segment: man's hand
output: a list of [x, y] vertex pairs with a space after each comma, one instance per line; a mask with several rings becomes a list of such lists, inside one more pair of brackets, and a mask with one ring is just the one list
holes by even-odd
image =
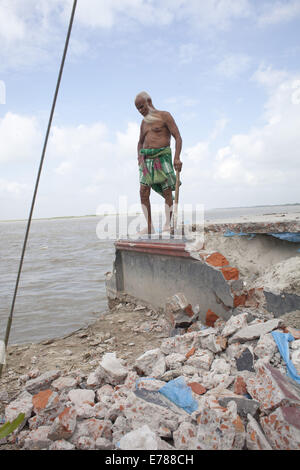
[[180, 159], [174, 159], [174, 167], [176, 171], [178, 170], [180, 172], [182, 168], [182, 163]]

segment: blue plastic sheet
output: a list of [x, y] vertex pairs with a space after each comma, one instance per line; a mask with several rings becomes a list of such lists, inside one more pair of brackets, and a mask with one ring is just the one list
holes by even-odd
[[235, 236], [247, 236], [251, 239], [252, 238], [257, 234], [249, 233], [239, 232], [235, 232], [228, 230], [224, 233], [224, 236], [228, 237]]
[[276, 331], [272, 331], [272, 335], [276, 343], [280, 353], [286, 364], [287, 368], [287, 375], [298, 383], [300, 384], [300, 378], [294, 365], [291, 361], [289, 355], [289, 342], [294, 340], [294, 337], [289, 333], [283, 333]]
[[[284, 232], [280, 233], [266, 233], [266, 235], [272, 236], [282, 240], [291, 242], [296, 243], [300, 243], [300, 233], [298, 232], [292, 233], [294, 232]], [[224, 233], [224, 236], [228, 237], [237, 236], [246, 236], [250, 237], [247, 239], [251, 239], [257, 235], [258, 234], [252, 233], [239, 232], [235, 232], [228, 230]], [[300, 252], [300, 249], [296, 250]]]
[[299, 232], [294, 233], [290, 232], [284, 232], [280, 233], [271, 233], [267, 235], [271, 235], [274, 237], [291, 242], [298, 243], [300, 243], [300, 234]]
[[185, 410], [186, 412], [190, 414], [194, 411], [198, 409], [198, 405], [197, 401], [193, 398], [191, 388], [186, 385], [184, 378], [181, 376], [175, 379], [170, 381], [165, 385], [158, 391], [178, 406]]

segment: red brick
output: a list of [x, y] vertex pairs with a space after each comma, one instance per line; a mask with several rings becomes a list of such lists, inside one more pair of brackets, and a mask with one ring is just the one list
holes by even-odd
[[184, 312], [190, 317], [191, 317], [195, 314], [194, 313], [192, 309], [192, 305], [190, 304], [188, 305], [186, 305], [188, 306], [184, 308]]
[[33, 396], [32, 401], [35, 413], [45, 409], [49, 403], [50, 399], [52, 395], [57, 395], [54, 399], [54, 403], [57, 403], [59, 400], [56, 392], [53, 392], [52, 390], [46, 389], [48, 390], [41, 391], [37, 394]]
[[207, 313], [206, 314], [206, 318], [205, 322], [206, 326], [210, 326], [213, 327], [215, 322], [219, 317], [219, 316], [215, 314], [212, 310], [208, 309]]
[[220, 267], [224, 266], [229, 265], [229, 264], [228, 260], [220, 253], [216, 252], [207, 257], [205, 261], [211, 265], [216, 267]]
[[206, 388], [204, 387], [200, 384], [196, 382], [195, 382], [188, 383], [188, 386], [191, 387], [192, 391], [197, 394], [200, 395], [206, 393]]
[[247, 294], [243, 294], [239, 296], [234, 296], [234, 307], [243, 306], [245, 305], [247, 297]]
[[226, 266], [221, 269], [221, 270], [225, 279], [228, 280], [238, 280], [239, 278], [239, 271], [237, 268], [233, 267]]
[[194, 354], [196, 350], [196, 348], [194, 347], [189, 351], [187, 352], [185, 356], [186, 356], [187, 359], [193, 355], [194, 355]]
[[234, 393], [239, 395], [243, 395], [247, 393], [247, 387], [245, 382], [243, 378], [244, 377], [239, 376], [237, 377], [236, 378], [234, 384]]

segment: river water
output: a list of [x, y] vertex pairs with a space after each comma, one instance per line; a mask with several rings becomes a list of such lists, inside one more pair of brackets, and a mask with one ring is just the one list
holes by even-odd
[[[49, 338], [60, 337], [82, 327], [92, 323], [108, 309], [105, 288], [105, 273], [111, 271], [114, 258], [114, 240], [99, 239], [96, 232], [100, 217], [79, 217], [77, 218], [42, 219], [32, 221], [14, 312], [9, 344], [17, 344], [40, 341]], [[7, 320], [11, 306], [26, 227], [26, 221], [2, 221], [0, 227], [0, 340], [4, 339]], [[284, 213], [299, 211], [299, 206], [263, 206], [250, 208], [218, 209], [205, 211], [205, 219], [212, 221], [222, 218], [283, 212]]]

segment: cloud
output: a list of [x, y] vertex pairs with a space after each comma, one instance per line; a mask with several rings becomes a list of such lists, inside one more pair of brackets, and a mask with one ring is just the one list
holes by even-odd
[[86, 0], [78, 5], [77, 19], [83, 25], [95, 28], [111, 28], [120, 22], [126, 20], [131, 20], [142, 25], [167, 25], [179, 20], [186, 20], [190, 23], [197, 25], [197, 29], [207, 29], [213, 27], [218, 30], [227, 29], [234, 20], [240, 18], [248, 17], [251, 11], [250, 2], [247, 0], [207, 0], [203, 3], [198, 0], [165, 0], [161, 2], [157, 0], [152, 1], [142, 0], [116, 0], [109, 2], [102, 0]]
[[255, 81], [261, 85], [265, 87], [272, 88], [276, 87], [285, 80], [288, 79], [288, 75], [287, 71], [275, 69], [270, 66], [264, 65], [266, 64], [261, 64], [257, 70], [254, 73], [251, 78], [251, 80]]
[[[207, 0], [203, 2], [196, 0], [155, 0], [151, 1], [145, 0], [79, 0], [76, 12], [73, 31], [70, 44], [69, 56], [74, 57], [94, 52], [95, 32], [115, 28], [122, 32], [132, 31], [133, 27], [164, 27], [179, 22], [183, 22], [197, 31], [213, 34], [218, 31], [227, 30], [235, 20], [242, 18], [249, 17], [251, 10], [249, 0]], [[3, 46], [0, 52], [1, 70], [15, 69], [48, 63], [57, 59], [57, 55], [61, 53], [61, 46], [64, 42], [73, 2], [72, 0], [25, 0], [2, 0], [0, 6], [0, 39]], [[187, 43], [182, 45], [179, 54], [179, 60], [183, 63], [191, 62], [196, 56], [198, 51], [197, 43]]]
[[285, 23], [294, 20], [300, 16], [300, 4], [299, 0], [294, 0], [288, 1], [274, 1], [268, 2], [263, 5], [261, 14], [258, 17], [258, 24], [261, 26], [276, 25], [274, 24]]
[[0, 121], [0, 162], [15, 161], [21, 162], [25, 160], [30, 160], [36, 157], [41, 152], [42, 136], [36, 118], [31, 116], [19, 115], [8, 111]]
[[20, 16], [19, 18], [15, 11], [12, 7], [13, 2], [5, 0], [3, 0], [0, 6], [0, 36], [1, 42], [8, 44], [14, 41], [19, 40], [24, 38], [25, 32], [25, 25]]
[[252, 13], [252, 8], [251, 3], [247, 0], [207, 0], [204, 2], [200, 2], [197, 0], [187, 0], [183, 2], [178, 12], [178, 17], [189, 18], [192, 25], [197, 25], [197, 29], [204, 30], [207, 32], [213, 29], [214, 32], [228, 30], [234, 21], [238, 19], [251, 17]]
[[[69, 56], [74, 57], [84, 56], [87, 52], [94, 55], [95, 32], [116, 29], [123, 33], [138, 27], [163, 27], [183, 23], [194, 32], [212, 36], [218, 33], [230, 30], [236, 21], [246, 19], [255, 24], [265, 25], [291, 21], [300, 15], [300, 0], [292, 0], [288, 2], [263, 2], [255, 5], [249, 0], [206, 0], [201, 2], [197, 0], [151, 0], [78, 0], [73, 31], [70, 44]], [[0, 0], [0, 41], [3, 46], [0, 52], [1, 70], [14, 69], [48, 63], [61, 54], [61, 46], [64, 42], [73, 2], [72, 0], [25, 0]], [[191, 63], [199, 53], [197, 42], [188, 42], [181, 45], [179, 51], [179, 60], [181, 64]], [[238, 58], [240, 66], [245, 67], [245, 57], [229, 57], [219, 66], [225, 75], [235, 74]]]
[[248, 55], [244, 54], [232, 54], [223, 58], [216, 67], [217, 73], [227, 78], [235, 78], [239, 76], [249, 69], [249, 67], [251, 64], [251, 59]]
[[183, 161], [189, 160], [188, 161], [196, 162], [208, 159], [210, 154], [209, 151], [209, 142], [207, 141], [201, 141], [191, 147], [189, 147], [184, 151], [183, 156]]
[[215, 161], [215, 179], [233, 184], [257, 185], [263, 195], [264, 186], [271, 187], [276, 191], [276, 185], [282, 186], [282, 190], [294, 195], [299, 194], [297, 180], [300, 169], [299, 153], [300, 143], [300, 136], [299, 132], [300, 124], [300, 84], [299, 76], [286, 78], [286, 74], [275, 73], [276, 81], [273, 74], [269, 75], [270, 69], [266, 74], [261, 81], [261, 70], [259, 73], [260, 81], [267, 89], [269, 96], [264, 108], [263, 118], [265, 123], [262, 127], [252, 128], [248, 133], [233, 135], [228, 145], [218, 150]]
[[73, 166], [71, 162], [69, 161], [63, 161], [54, 171], [59, 175], [63, 176], [67, 174], [72, 170]]
[[24, 2], [21, 0], [2, 0], [0, 7], [0, 39], [2, 45], [0, 55], [1, 70], [13, 69], [17, 69], [51, 61], [55, 53], [57, 53], [56, 46], [61, 43], [62, 37], [62, 32], [61, 28], [63, 21], [62, 10], [69, 4], [68, 0], [52, 0], [50, 3], [46, 0], [27, 0]]
[[179, 63], [182, 64], [186, 64], [190, 63], [194, 61], [198, 54], [198, 45], [194, 43], [186, 43], [188, 44], [184, 44], [180, 45], [179, 50]]
[[6, 195], [4, 194], [9, 195], [13, 197], [17, 197], [24, 194], [22, 193], [30, 188], [27, 184], [23, 184], [16, 181], [9, 181], [2, 178], [0, 178], [0, 192], [1, 196]]
[[215, 124], [215, 126], [213, 130], [210, 135], [210, 139], [213, 140], [217, 138], [223, 131], [227, 125], [229, 121], [227, 118], [223, 117], [223, 118], [218, 119]]
[[105, 123], [97, 122], [90, 125], [66, 126], [53, 126], [53, 127], [49, 141], [49, 154], [55, 158], [62, 158], [66, 161], [73, 162], [82, 162], [88, 154], [89, 159], [98, 160], [104, 158], [104, 156], [110, 149], [111, 144], [108, 140], [109, 131]]

